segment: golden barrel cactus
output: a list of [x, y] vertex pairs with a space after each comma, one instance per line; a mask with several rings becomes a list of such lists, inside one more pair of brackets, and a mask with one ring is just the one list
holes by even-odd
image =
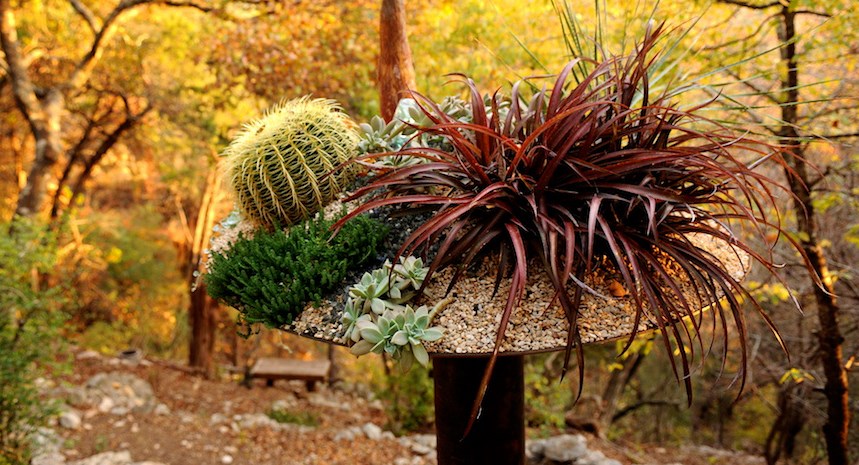
[[282, 103], [270, 109], [261, 119], [248, 123], [223, 153], [225, 171], [236, 197], [236, 202], [243, 215], [258, 224], [269, 228], [277, 225], [284, 227], [310, 217], [332, 201], [354, 179], [356, 168], [347, 162], [355, 156], [358, 142], [357, 126], [333, 100], [304, 97]]

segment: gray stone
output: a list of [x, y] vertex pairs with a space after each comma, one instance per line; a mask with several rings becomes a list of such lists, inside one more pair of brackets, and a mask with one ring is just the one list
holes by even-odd
[[57, 452], [50, 452], [46, 453], [39, 453], [33, 456], [30, 462], [30, 465], [65, 465], [66, 463], [65, 457], [61, 453]]
[[564, 434], [546, 439], [543, 443], [542, 454], [545, 458], [558, 462], [567, 463], [571, 463], [584, 456], [588, 451], [585, 437], [581, 435]]
[[361, 428], [363, 432], [367, 437], [368, 439], [373, 440], [378, 440], [382, 439], [382, 432], [383, 432], [382, 428], [377, 425], [373, 423], [365, 423]]
[[616, 460], [607, 458], [601, 451], [595, 450], [588, 450], [585, 455], [579, 458], [575, 463], [577, 465], [623, 465]]
[[233, 463], [234, 460], [232, 456], [228, 454], [226, 454], [222, 456], [220, 460], [222, 464], [228, 465]]
[[288, 410], [295, 405], [296, 402], [295, 399], [278, 399], [272, 403], [271, 410], [278, 411], [283, 411]]
[[54, 430], [47, 428], [39, 428], [32, 437], [32, 446], [34, 455], [31, 461], [31, 465], [61, 465], [65, 464], [65, 458], [60, 452], [62, 444], [62, 439]]
[[354, 441], [358, 434], [362, 434], [361, 428], [356, 426], [346, 428], [337, 432], [333, 439], [336, 441]]
[[96, 359], [101, 357], [101, 356], [98, 352], [91, 350], [87, 350], [80, 352], [74, 357], [78, 360]]
[[97, 374], [90, 378], [85, 385], [86, 389], [101, 394], [103, 398], [108, 398], [114, 403], [109, 409], [99, 405], [99, 411], [110, 411], [115, 407], [127, 409], [136, 413], [147, 413], [152, 411], [157, 404], [151, 384], [130, 373], [111, 372]]
[[111, 397], [104, 396], [100, 401], [97, 408], [99, 412], [103, 413], [107, 413], [111, 411], [114, 407], [115, 403]]
[[111, 409], [110, 410], [111, 415], [122, 416], [129, 414], [131, 411], [131, 409], [127, 407], [123, 406], [118, 406]]
[[162, 403], [159, 403], [154, 409], [154, 414], [159, 415], [168, 415], [170, 414], [170, 410], [168, 406]]
[[300, 433], [304, 433], [314, 431], [316, 427], [286, 423], [280, 423], [268, 417], [267, 415], [258, 413], [243, 415], [236, 415], [232, 418], [236, 419], [233, 424], [236, 425], [234, 429], [236, 432], [242, 429], [261, 428], [266, 428], [278, 431], [292, 431]]
[[73, 410], [67, 410], [62, 412], [59, 416], [59, 423], [63, 428], [72, 429], [76, 430], [81, 427], [82, 420], [80, 414]]
[[414, 443], [413, 443], [410, 448], [413, 453], [420, 455], [428, 455], [434, 449], [430, 449], [430, 448], [420, 444]]
[[132, 463], [130, 452], [126, 451], [121, 451], [117, 452], [106, 452], [92, 456], [91, 457], [69, 463], [69, 465], [131, 465]]
[[239, 427], [243, 429], [263, 427], [267, 427], [272, 429], [277, 428], [280, 424], [270, 418], [266, 415], [261, 413], [256, 413], [254, 414], [240, 415]]
[[82, 387], [76, 386], [65, 388], [60, 392], [58, 393], [58, 397], [62, 398], [70, 405], [78, 407], [89, 407], [94, 405], [94, 401], [90, 395], [89, 397], [87, 390]]
[[310, 405], [317, 407], [334, 409], [341, 410], [348, 410], [351, 408], [345, 403], [330, 399], [328, 396], [316, 393], [313, 393], [308, 396], [307, 400]]
[[545, 439], [531, 440], [526, 439], [526, 443], [525, 447], [526, 457], [531, 458], [542, 458], [545, 447]]
[[429, 434], [418, 434], [414, 435], [408, 436], [408, 439], [418, 444], [434, 449], [437, 447], [437, 439], [435, 435]]

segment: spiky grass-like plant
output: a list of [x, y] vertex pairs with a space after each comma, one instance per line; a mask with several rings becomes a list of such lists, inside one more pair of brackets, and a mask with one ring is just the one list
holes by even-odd
[[247, 124], [224, 152], [225, 170], [236, 196], [236, 202], [244, 216], [265, 227], [287, 226], [310, 217], [329, 203], [355, 178], [355, 165], [337, 169], [353, 158], [357, 150], [358, 138], [355, 125], [333, 100], [304, 98], [281, 103], [270, 109], [264, 117]]
[[[505, 272], [511, 272], [510, 289], [472, 420], [484, 393], [509, 320], [527, 285], [529, 265], [542, 267], [551, 280], [570, 324], [565, 367], [574, 347], [580, 346], [579, 305], [583, 292], [590, 292], [588, 277], [597, 266], [615, 267], [631, 297], [636, 314], [631, 343], [646, 316], [656, 322], [677, 374], [691, 394], [690, 363], [696, 345], [705, 350], [699, 334], [704, 321], [700, 306], [710, 304], [710, 319], [726, 336], [730, 318], [739, 334], [743, 367], [746, 362], [746, 328], [742, 301], [755, 306], [778, 338], [773, 324], [744, 287], [728, 273], [719, 258], [698, 245], [693, 236], [713, 238], [747, 254], [774, 274], [772, 254], [756, 252], [739, 232], [745, 229], [767, 245], [767, 234], [780, 231], [774, 195], [783, 188], [737, 156], [740, 152], [782, 165], [777, 149], [762, 141], [750, 140], [699, 115], [703, 106], [681, 111], [667, 92], [651, 96], [648, 73], [658, 54], [654, 49], [663, 27], [650, 30], [630, 55], [613, 57], [588, 65], [589, 74], [572, 84], [568, 79], [579, 62], [571, 61], [557, 77], [550, 91], [537, 91], [527, 102], [517, 85], [513, 87], [508, 112], [499, 112], [503, 99], [496, 94], [486, 104], [472, 81], [462, 77], [471, 95], [472, 124], [451, 120], [428, 98], [419, 98], [423, 109], [435, 124], [423, 130], [446, 139], [454, 149], [408, 148], [399, 153], [425, 158], [427, 163], [384, 171], [352, 197], [374, 194], [373, 199], [361, 205], [352, 215], [388, 204], [416, 212], [434, 208], [434, 215], [407, 238], [396, 255], [407, 256], [436, 245], [426, 282], [442, 267], [456, 266], [455, 282], [464, 270], [487, 254], [496, 254], [501, 260], [495, 288]], [[581, 350], [577, 350], [581, 390], [584, 363]]]

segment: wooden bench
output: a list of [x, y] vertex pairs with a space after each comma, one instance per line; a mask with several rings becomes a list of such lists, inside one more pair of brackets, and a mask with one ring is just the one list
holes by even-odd
[[266, 379], [266, 386], [273, 386], [275, 380], [304, 380], [307, 384], [307, 389], [311, 391], [315, 389], [316, 382], [321, 381], [326, 382], [330, 373], [331, 362], [327, 360], [309, 360], [311, 361], [275, 358], [259, 358], [248, 372], [249, 379], [258, 378]]

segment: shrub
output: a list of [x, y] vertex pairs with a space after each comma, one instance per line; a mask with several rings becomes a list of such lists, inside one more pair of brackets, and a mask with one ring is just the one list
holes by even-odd
[[374, 379], [372, 386], [377, 397], [383, 401], [388, 419], [386, 428], [398, 435], [414, 432], [425, 432], [431, 429], [434, 417], [434, 395], [433, 381], [430, 375], [431, 369], [423, 366], [417, 366], [406, 372], [391, 366], [387, 359], [382, 359], [385, 364], [385, 377]]
[[[62, 338], [58, 336], [64, 320], [61, 310], [61, 295], [57, 286], [40, 290], [39, 275], [50, 271], [55, 261], [55, 246], [52, 238], [41, 229], [22, 220], [15, 223], [14, 233], [0, 235], [0, 463], [12, 465], [28, 464], [32, 453], [31, 446], [35, 434], [56, 411], [53, 404], [43, 402], [34, 381], [54, 365]], [[0, 227], [5, 233], [10, 227], [3, 223]]]
[[272, 409], [267, 412], [267, 416], [278, 423], [287, 423], [313, 427], [318, 426], [319, 420], [316, 415], [311, 412], [296, 412], [280, 409]]
[[239, 309], [242, 322], [248, 325], [262, 323], [270, 327], [278, 327], [291, 323], [308, 302], [320, 302], [323, 296], [340, 286], [349, 271], [376, 260], [382, 240], [387, 233], [387, 227], [375, 220], [362, 216], [346, 224], [338, 235], [332, 238], [329, 229], [333, 221], [314, 219], [285, 231], [277, 228], [273, 231], [257, 230], [251, 239], [242, 236], [225, 252], [214, 252], [208, 272], [204, 278], [209, 295]]

